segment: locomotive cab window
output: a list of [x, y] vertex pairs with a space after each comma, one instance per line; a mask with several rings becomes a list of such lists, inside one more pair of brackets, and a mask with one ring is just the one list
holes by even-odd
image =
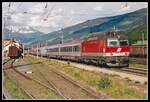
[[128, 40], [119, 40], [120, 44], [120, 46], [124, 46], [129, 45]]
[[119, 42], [118, 39], [108, 39], [107, 42], [107, 46], [111, 47], [118, 46], [119, 46]]

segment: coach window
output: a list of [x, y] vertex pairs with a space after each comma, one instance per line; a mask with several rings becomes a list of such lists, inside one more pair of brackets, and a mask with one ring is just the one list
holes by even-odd
[[74, 46], [74, 51], [77, 52], [79, 51], [79, 46]]
[[60, 51], [61, 52], [63, 52], [63, 48], [61, 46]]
[[64, 46], [62, 49], [62, 52], [66, 52], [66, 50]]
[[58, 48], [56, 48], [56, 52], [58, 52]]
[[63, 52], [66, 52], [67, 51], [66, 47], [63, 47]]
[[72, 52], [72, 47], [73, 46], [69, 47], [69, 52]]
[[67, 47], [65, 47], [67, 53], [68, 51], [69, 53], [69, 48]]
[[67, 52], [69, 52], [69, 47], [67, 47]]
[[63, 52], [63, 48], [61, 46], [60, 51]]
[[66, 52], [67, 51], [66, 47], [63, 47], [63, 52]]
[[67, 52], [69, 52], [69, 47], [67, 47]]
[[54, 52], [54, 50], [56, 49], [52, 48], [52, 52]]
[[67, 51], [66, 47], [63, 47], [63, 52], [66, 52]]
[[70, 51], [69, 50], [67, 46], [65, 49], [66, 49], [66, 52]]
[[65, 52], [69, 52], [68, 51], [67, 47], [63, 48], [65, 49]]

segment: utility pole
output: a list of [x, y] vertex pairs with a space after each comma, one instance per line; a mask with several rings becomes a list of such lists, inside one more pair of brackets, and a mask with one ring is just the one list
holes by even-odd
[[48, 54], [47, 43], [47, 39], [46, 41], [46, 48], [45, 46], [46, 52], [46, 57], [48, 55], [47, 52]]
[[62, 34], [61, 39], [61, 43], [59, 47], [59, 56], [60, 54], [61, 46], [63, 43], [63, 27], [61, 30]]
[[116, 29], [114, 25], [113, 31], [114, 37], [116, 33], [115, 32]]
[[4, 17], [4, 21], [3, 24], [4, 22], [3, 34], [5, 33], [5, 15]]
[[38, 57], [38, 43], [37, 45], [37, 59]]
[[61, 29], [62, 31], [62, 45], [63, 43], [63, 28]]
[[24, 55], [24, 43], [23, 45], [23, 57]]
[[[73, 50], [73, 45], [72, 48], [72, 55], [74, 51]], [[71, 38], [71, 41], [73, 41], [73, 38]]]
[[28, 56], [29, 54], [29, 46], [28, 48]]
[[46, 41], [46, 47], [47, 45], [47, 39]]
[[[3, 34], [4, 35], [5, 32], [5, 15], [4, 15], [4, 18], [3, 18], [4, 20], [3, 20], [3, 28], [2, 31], [4, 31], [2, 32]], [[5, 46], [4, 46], [4, 39], [2, 43], [2, 51], [4, 49]], [[4, 53], [1, 53], [4, 54]], [[3, 39], [3, 38], [2, 38]]]
[[[10, 27], [11, 31], [9, 31], [12, 32], [12, 27]], [[10, 33], [9, 34], [10, 39], [11, 38], [10, 35]], [[13, 40], [13, 37], [12, 38]]]
[[144, 33], [142, 31], [142, 41], [143, 43], [142, 44], [144, 45]]
[[114, 25], [114, 31], [116, 29]]
[[31, 45], [30, 50], [31, 56], [33, 53], [33, 45]]

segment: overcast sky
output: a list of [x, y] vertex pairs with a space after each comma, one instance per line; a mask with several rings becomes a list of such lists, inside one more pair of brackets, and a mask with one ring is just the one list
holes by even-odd
[[12, 28], [12, 31], [16, 31], [24, 33], [33, 32], [30, 28], [31, 27], [42, 32], [47, 33], [58, 30], [73, 25], [83, 22], [87, 20], [93, 19], [101, 17], [111, 16], [118, 15], [134, 11], [143, 8], [147, 8], [149, 3], [145, 2], [128, 2], [126, 7], [126, 2], [106, 2], [108, 3], [102, 2], [47, 2], [49, 3], [43, 2], [33, 2], [35, 3], [29, 2], [10, 2], [12, 3], [7, 2], [3, 2], [2, 7], [3, 19], [5, 15], [5, 22], [6, 28]]

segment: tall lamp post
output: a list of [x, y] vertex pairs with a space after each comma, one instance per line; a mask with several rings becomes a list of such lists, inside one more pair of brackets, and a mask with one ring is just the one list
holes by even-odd
[[60, 30], [62, 31], [62, 35], [61, 44], [63, 44], [63, 28]]
[[61, 38], [61, 42], [59, 48], [59, 56], [61, 54], [60, 51], [61, 53], [60, 49], [61, 51], [61, 46], [63, 43], [63, 28], [61, 28], [61, 34], [62, 34]]
[[38, 57], [38, 42], [37, 44], [37, 59]]
[[144, 45], [144, 33], [142, 31], [142, 41], [143, 43], [142, 44]]
[[[5, 17], [4, 15], [3, 26], [3, 31], [2, 29], [3, 32], [3, 36], [5, 32]], [[4, 47], [4, 42], [3, 44], [3, 49]]]

